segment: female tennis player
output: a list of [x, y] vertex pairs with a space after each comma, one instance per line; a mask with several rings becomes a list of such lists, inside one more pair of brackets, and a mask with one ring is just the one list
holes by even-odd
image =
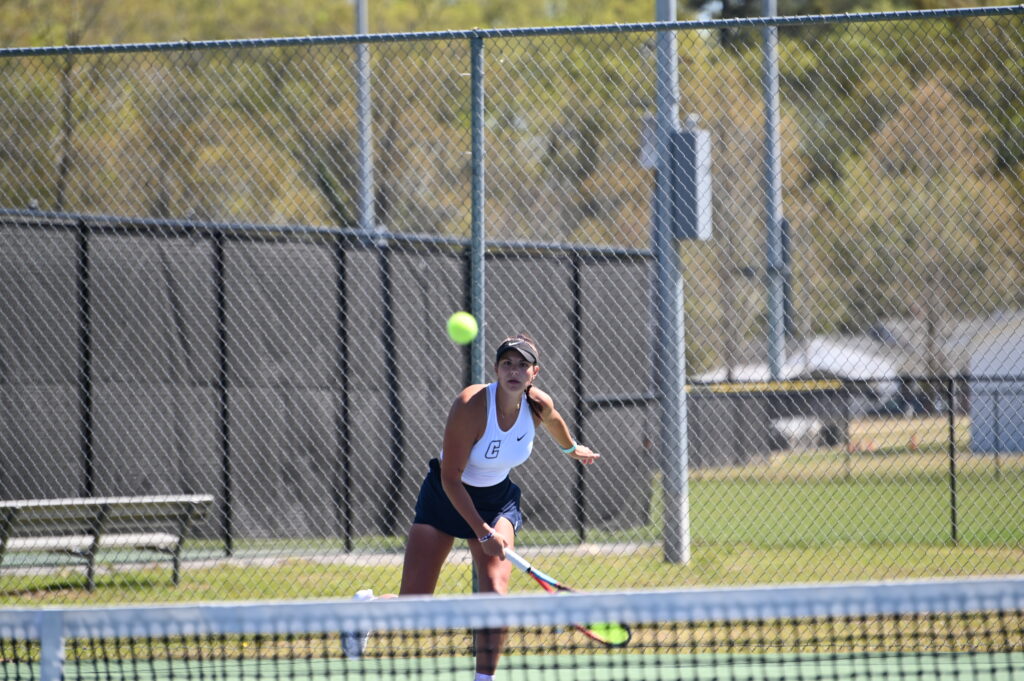
[[[509, 479], [509, 471], [531, 455], [536, 427], [541, 424], [567, 456], [588, 465], [600, 457], [588, 447], [574, 442], [567, 425], [555, 407], [551, 397], [533, 386], [539, 372], [537, 343], [525, 333], [505, 339], [497, 348], [494, 365], [496, 382], [472, 385], [461, 391], [448, 413], [440, 458], [431, 460], [415, 506], [415, 514], [406, 546], [401, 586], [401, 595], [433, 594], [443, 565], [457, 537], [467, 539], [478, 576], [480, 592], [507, 593], [512, 564], [505, 560], [505, 547], [514, 548], [515, 534], [522, 525], [519, 487]], [[477, 633], [476, 681], [492, 681], [506, 634], [500, 630], [487, 630]]]

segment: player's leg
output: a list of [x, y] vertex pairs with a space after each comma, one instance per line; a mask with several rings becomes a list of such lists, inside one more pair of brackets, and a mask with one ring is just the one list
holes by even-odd
[[411, 526], [406, 544], [400, 592], [401, 595], [424, 595], [433, 594], [443, 565], [454, 543], [454, 537], [426, 524], [415, 523]]
[[[469, 543], [472, 556], [477, 572], [480, 592], [504, 594], [508, 593], [508, 588], [512, 567], [509, 561], [486, 555], [481, 546], [476, 540], [470, 538]], [[476, 674], [494, 675], [504, 644], [506, 633], [505, 629], [482, 629], [475, 633], [477, 655]], [[495, 533], [504, 538], [507, 547], [514, 548], [515, 533], [511, 523], [507, 518], [501, 517], [494, 526]]]
[[[454, 537], [444, 533], [429, 525], [414, 523], [411, 527], [406, 547], [400, 594], [433, 594], [443, 564], [454, 542]], [[342, 647], [347, 658], [358, 658], [362, 656], [369, 636], [369, 632], [342, 632]], [[361, 600], [373, 597], [372, 591], [368, 589], [357, 592], [356, 598]], [[376, 598], [394, 598], [396, 594], [382, 594]]]
[[[441, 569], [454, 541], [452, 536], [444, 533], [429, 525], [414, 523], [411, 527], [407, 541], [400, 592], [402, 594], [433, 594]], [[361, 658], [369, 636], [368, 632], [342, 632], [342, 646], [347, 658]], [[357, 591], [356, 598], [361, 600], [374, 597], [371, 589]], [[394, 598], [396, 594], [382, 594], [376, 598]]]

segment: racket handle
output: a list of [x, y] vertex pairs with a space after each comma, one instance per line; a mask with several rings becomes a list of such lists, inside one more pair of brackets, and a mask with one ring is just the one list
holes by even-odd
[[511, 549], [505, 548], [505, 557], [517, 568], [525, 573], [529, 573], [531, 569], [531, 565], [517, 553]]

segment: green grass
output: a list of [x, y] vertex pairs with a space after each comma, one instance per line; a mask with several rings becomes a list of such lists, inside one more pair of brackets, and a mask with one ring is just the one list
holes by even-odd
[[[908, 425], [903, 420], [854, 423], [850, 448], [787, 453], [741, 467], [695, 471], [690, 476], [692, 560], [683, 566], [664, 562], [660, 545], [662, 502], [656, 479], [647, 527], [619, 531], [590, 530], [582, 547], [571, 531], [526, 530], [519, 539], [519, 548], [542, 569], [580, 589], [661, 588], [700, 585], [807, 582], [1024, 573], [1024, 458], [958, 455], [956, 465], [956, 540], [954, 544], [949, 462], [944, 441], [946, 433], [941, 419], [920, 419]], [[397, 592], [401, 571], [402, 537], [364, 537], [351, 554], [338, 541], [239, 542], [234, 559], [226, 560], [220, 545], [191, 543], [191, 555], [215, 560], [185, 566], [181, 588], [171, 586], [166, 561], [156, 567], [132, 566], [99, 577], [99, 587], [92, 595], [86, 591], [81, 567], [67, 567], [34, 576], [7, 572], [0, 583], [0, 604], [80, 604], [255, 599], [295, 599], [345, 597], [368, 585], [379, 592]], [[472, 586], [468, 556], [462, 551], [443, 572], [437, 593], [467, 593]], [[537, 589], [527, 577], [513, 575], [514, 591], [532, 592]], [[4, 564], [26, 559], [12, 553]]]
[[[949, 474], [942, 471], [914, 471], [895, 474], [867, 474], [806, 479], [792, 478], [735, 478], [694, 480], [691, 484], [691, 510], [695, 541], [717, 544], [748, 544], [761, 547], [826, 547], [844, 542], [864, 545], [907, 544], [943, 546], [953, 540], [953, 505]], [[963, 547], [993, 547], [1024, 544], [1024, 474], [995, 476], [991, 471], [964, 471], [956, 477], [956, 537]]]
[[[829, 546], [805, 547], [767, 547], [751, 544], [711, 545], [695, 540], [691, 562], [684, 565], [665, 563], [658, 545], [643, 546], [623, 553], [554, 552], [525, 544], [520, 549], [531, 556], [538, 567], [580, 589], [663, 588], [717, 584], [819, 582], [1016, 573], [1024, 572], [1024, 557], [1019, 546], [968, 548], [944, 545], [839, 543]], [[380, 593], [397, 591], [401, 568], [395, 565], [371, 566], [323, 565], [296, 559], [264, 567], [232, 566], [187, 569], [180, 587], [172, 587], [165, 569], [138, 569], [100, 577], [98, 589], [91, 594], [84, 589], [84, 579], [77, 571], [55, 575], [5, 578], [1, 600], [6, 604], [34, 605], [39, 604], [88, 605], [122, 603], [226, 600], [335, 598], [351, 596], [356, 588], [370, 586]], [[445, 566], [438, 594], [469, 593], [472, 575], [467, 562]], [[519, 573], [513, 575], [513, 592], [536, 593], [539, 587]]]

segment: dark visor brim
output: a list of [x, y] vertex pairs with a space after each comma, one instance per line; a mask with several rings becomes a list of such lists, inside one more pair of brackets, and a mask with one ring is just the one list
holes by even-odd
[[504, 341], [498, 348], [495, 357], [498, 362], [503, 354], [511, 350], [516, 351], [532, 364], [537, 364], [537, 357], [535, 352], [531, 346], [526, 341], [520, 340]]

